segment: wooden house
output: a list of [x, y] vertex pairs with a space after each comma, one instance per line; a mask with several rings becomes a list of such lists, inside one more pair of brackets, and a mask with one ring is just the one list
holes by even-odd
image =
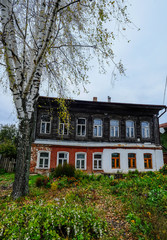
[[35, 113], [35, 127], [34, 138], [32, 146], [31, 163], [30, 171], [33, 173], [41, 173], [48, 172], [60, 164], [70, 163], [74, 165], [76, 169], [80, 169], [89, 172], [103, 172], [107, 173], [128, 172], [129, 170], [148, 171], [156, 171], [163, 166], [163, 155], [160, 143], [159, 130], [159, 119], [158, 117], [159, 111], [166, 107], [162, 105], [151, 105], [107, 102], [99, 102], [95, 97], [94, 101], [66, 100], [70, 115], [68, 124], [59, 119], [58, 110], [58, 104], [57, 99], [46, 97], [39, 97]]

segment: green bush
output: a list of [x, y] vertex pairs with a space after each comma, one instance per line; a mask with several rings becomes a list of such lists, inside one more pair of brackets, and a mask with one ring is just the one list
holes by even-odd
[[54, 177], [56, 178], [65, 176], [70, 177], [74, 177], [75, 175], [75, 167], [72, 165], [68, 164], [64, 164], [62, 167], [62, 165], [58, 165], [58, 168], [57, 166], [53, 172], [52, 173], [51, 175], [54, 179]]
[[50, 188], [51, 185], [48, 177], [44, 176], [43, 176], [36, 178], [36, 179], [35, 183], [36, 187], [43, 187]]
[[68, 205], [68, 204], [61, 205], [55, 204], [50, 204], [46, 205], [41, 202], [31, 205], [24, 205], [20, 208], [16, 205], [11, 206], [6, 208], [5, 213], [0, 212], [0, 239], [43, 239], [47, 240], [54, 239], [77, 239], [84, 240], [95, 239], [99, 239], [103, 236], [106, 229], [106, 222], [101, 220], [94, 211], [94, 209], [92, 208], [83, 209], [83, 208], [72, 204]]
[[159, 172], [165, 175], [167, 175], [167, 164], [163, 164], [165, 165], [161, 168], [160, 168]]

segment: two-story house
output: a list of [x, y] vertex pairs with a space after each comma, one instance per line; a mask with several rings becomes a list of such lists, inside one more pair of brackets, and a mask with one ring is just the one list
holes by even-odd
[[80, 169], [89, 172], [105, 172], [107, 173], [126, 172], [137, 169], [139, 171], [154, 171], [163, 166], [163, 156], [159, 136], [159, 121], [158, 117], [159, 111], [166, 107], [162, 105], [154, 105], [134, 104], [107, 102], [92, 101], [66, 100], [69, 107], [70, 119], [68, 124], [60, 120], [57, 110], [58, 104], [55, 98], [39, 97], [36, 109], [34, 140], [32, 146], [31, 163], [30, 172], [39, 173], [47, 172], [54, 168], [60, 164], [68, 163], [74, 165], [76, 169]]

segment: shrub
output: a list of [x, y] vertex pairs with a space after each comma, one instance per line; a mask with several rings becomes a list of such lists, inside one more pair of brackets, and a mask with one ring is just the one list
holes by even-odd
[[61, 165], [57, 165], [59, 166], [55, 168], [54, 172], [52, 172], [52, 177], [55, 177], [56, 178], [65, 176], [70, 177], [74, 177], [75, 175], [75, 167], [72, 165], [68, 164], [64, 164], [63, 166]]
[[43, 239], [47, 240], [54, 239], [83, 239], [87, 240], [94, 239], [101, 239], [103, 236], [106, 229], [106, 222], [100, 219], [95, 212], [93, 208], [83, 208], [70, 203], [70, 205], [66, 204], [61, 205], [55, 204], [49, 204], [47, 205], [41, 202], [31, 205], [23, 205], [20, 209], [15, 205], [11, 206], [7, 208], [5, 214], [0, 211], [0, 217], [2, 220], [0, 223], [0, 239]]
[[50, 187], [50, 183], [49, 178], [45, 176], [42, 176], [37, 178], [35, 183], [36, 185], [36, 187], [45, 187], [49, 188]]
[[167, 164], [163, 164], [165, 165], [161, 168], [160, 168], [159, 172], [165, 175], [167, 175]]

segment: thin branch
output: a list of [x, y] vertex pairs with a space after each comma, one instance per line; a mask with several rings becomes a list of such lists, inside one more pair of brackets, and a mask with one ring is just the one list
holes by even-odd
[[58, 49], [62, 47], [77, 47], [90, 48], [97, 48], [97, 46], [95, 45], [84, 45], [80, 44], [72, 45], [74, 44], [67, 45], [69, 44], [65, 44], [55, 47], [50, 47], [53, 48], [58, 48]]
[[5, 67], [6, 67], [8, 66], [0, 62], [0, 66], [1, 65]]
[[76, 0], [76, 1], [70, 3], [65, 6], [60, 8], [60, 9], [57, 10], [57, 13], [70, 6], [71, 5], [76, 4], [74, 3], [80, 2], [80, 0]]

